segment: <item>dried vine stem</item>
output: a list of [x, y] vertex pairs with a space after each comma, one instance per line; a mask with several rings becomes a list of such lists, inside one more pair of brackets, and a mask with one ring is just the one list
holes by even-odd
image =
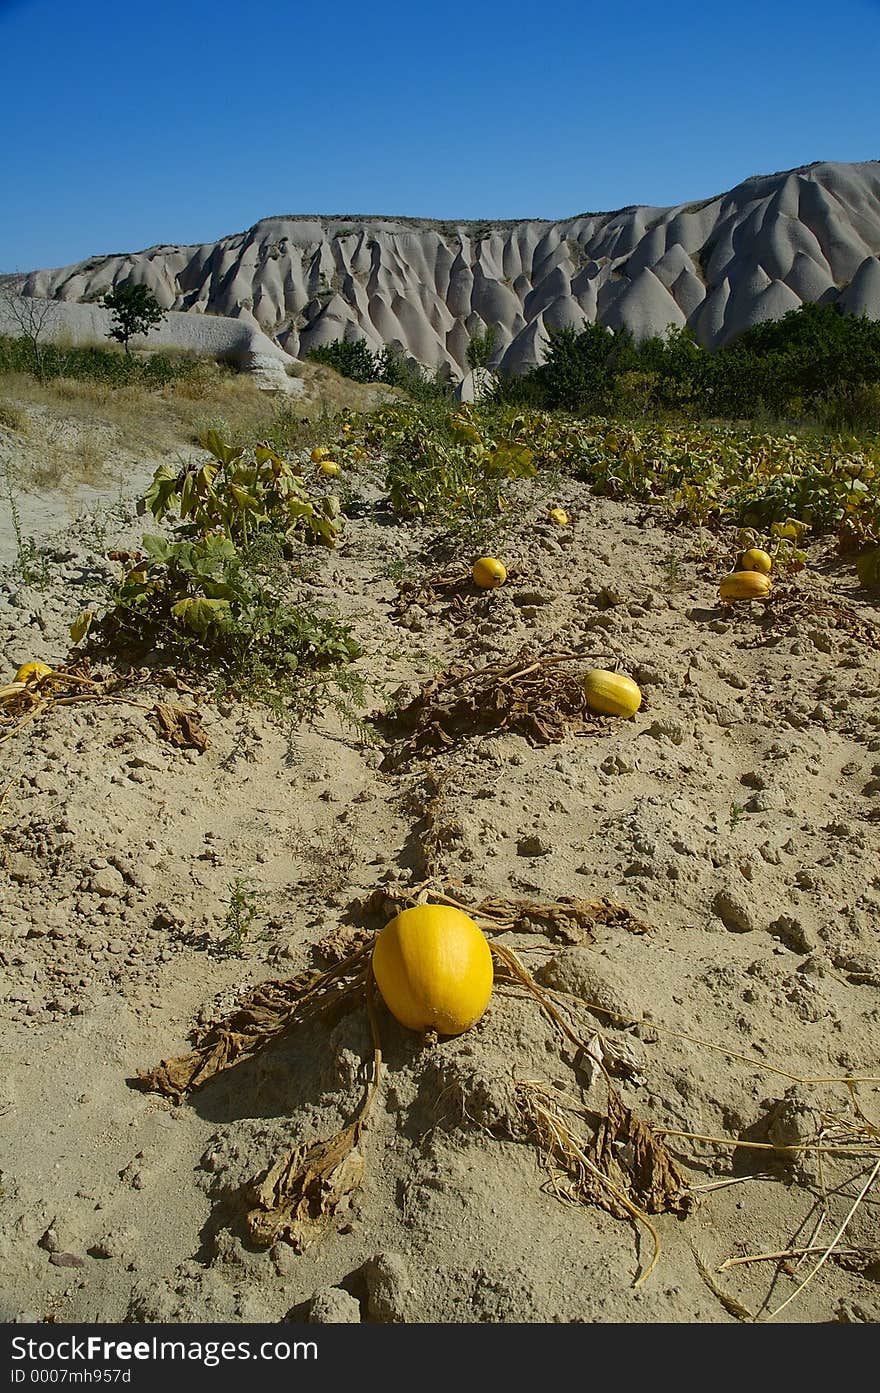
[[364, 977], [364, 990], [373, 1046], [372, 1074], [361, 1105], [353, 1121], [340, 1132], [329, 1138], [298, 1146], [287, 1152], [246, 1188], [254, 1204], [246, 1218], [251, 1241], [260, 1246], [269, 1246], [279, 1240], [287, 1241], [301, 1253], [317, 1238], [333, 1217], [341, 1202], [361, 1184], [364, 1172], [363, 1160], [356, 1150], [369, 1113], [378, 1092], [382, 1069], [382, 1050], [375, 1004], [375, 985], [372, 969], [368, 964]]
[[138, 1086], [147, 1091], [158, 1091], [179, 1102], [187, 1093], [201, 1087], [217, 1074], [254, 1055], [282, 1037], [299, 1022], [355, 1005], [364, 995], [370, 970], [369, 959], [373, 945], [369, 943], [325, 972], [308, 972], [287, 980], [264, 982], [243, 998], [231, 1015], [208, 1027], [197, 1040], [196, 1048], [187, 1054], [159, 1064], [149, 1072], [138, 1071]]
[[517, 1087], [523, 1095], [524, 1110], [531, 1121], [540, 1141], [549, 1153], [573, 1176], [575, 1197], [582, 1200], [597, 1200], [596, 1184], [603, 1190], [632, 1218], [647, 1229], [652, 1238], [653, 1252], [651, 1261], [634, 1283], [634, 1288], [641, 1286], [653, 1272], [660, 1258], [662, 1247], [658, 1232], [646, 1213], [635, 1204], [595, 1163], [587, 1154], [584, 1142], [571, 1132], [561, 1112], [548, 1098], [545, 1092], [532, 1084], [522, 1084]]

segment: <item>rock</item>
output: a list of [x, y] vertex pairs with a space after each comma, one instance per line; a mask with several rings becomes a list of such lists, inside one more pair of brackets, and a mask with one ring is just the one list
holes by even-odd
[[61, 1252], [61, 1245], [57, 1229], [53, 1223], [45, 1231], [38, 1241], [38, 1246], [44, 1249], [51, 1254]]
[[765, 788], [753, 794], [746, 802], [746, 811], [754, 812], [780, 811], [785, 808], [787, 800], [783, 794], [777, 789]]
[[455, 401], [463, 403], [472, 403], [481, 399], [494, 390], [498, 380], [495, 374], [484, 367], [477, 367], [464, 375], [454, 389], [453, 396]]
[[646, 734], [659, 741], [666, 740], [677, 746], [682, 744], [686, 736], [686, 729], [681, 723], [671, 719], [663, 719], [653, 721]]
[[121, 1258], [126, 1250], [126, 1234], [119, 1230], [105, 1232], [88, 1250], [89, 1255], [101, 1259]]
[[534, 858], [550, 854], [552, 846], [537, 834], [532, 834], [527, 836], [520, 838], [517, 844], [517, 854], [523, 857]]
[[361, 1318], [360, 1306], [356, 1298], [340, 1287], [329, 1287], [315, 1294], [309, 1304], [306, 1318], [309, 1323], [360, 1323]]
[[628, 756], [620, 753], [610, 753], [602, 762], [600, 767], [603, 772], [609, 775], [629, 774], [635, 771], [636, 765]]
[[407, 1262], [402, 1255], [390, 1251], [376, 1255], [364, 1265], [363, 1272], [367, 1290], [367, 1308], [370, 1319], [385, 1323], [400, 1323], [406, 1321], [412, 1306], [412, 1281]]
[[755, 909], [740, 887], [727, 886], [718, 891], [713, 902], [713, 908], [728, 930], [735, 932], [752, 932], [757, 927]]
[[[802, 1085], [794, 1085], [785, 1091], [782, 1099], [774, 1103], [767, 1114], [766, 1127], [767, 1137], [774, 1147], [783, 1148], [801, 1147], [815, 1141], [819, 1134], [820, 1120], [808, 1096], [807, 1091]], [[779, 1159], [786, 1161], [806, 1180], [814, 1180], [822, 1174], [816, 1154], [809, 1151], [781, 1150]]]
[[651, 665], [640, 664], [635, 667], [633, 675], [635, 680], [640, 687], [660, 686], [664, 684], [665, 680], [664, 674], [657, 668]]
[[[535, 973], [537, 982], [553, 989], [569, 993], [583, 1000], [589, 1009], [598, 1008], [595, 1012], [605, 1024], [627, 1023], [641, 1018], [642, 1012], [634, 995], [630, 978], [607, 959], [585, 947], [576, 946], [561, 950]], [[618, 1023], [613, 1017], [622, 1018]]]
[[92, 892], [106, 898], [113, 898], [121, 896], [125, 889], [125, 882], [122, 876], [116, 868], [108, 865], [95, 873], [91, 878], [90, 887]]
[[789, 916], [781, 916], [769, 925], [770, 932], [776, 934], [797, 951], [805, 954], [814, 952], [821, 946], [820, 939], [814, 930], [803, 923], [801, 919]]

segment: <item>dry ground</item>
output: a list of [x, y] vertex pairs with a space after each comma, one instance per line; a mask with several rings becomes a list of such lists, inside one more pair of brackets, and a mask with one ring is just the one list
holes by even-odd
[[[880, 1315], [877, 1175], [880, 1055], [880, 635], [877, 611], [819, 548], [801, 574], [777, 580], [771, 603], [719, 608], [716, 586], [730, 559], [718, 543], [666, 527], [662, 513], [593, 497], [576, 482], [550, 500], [538, 480], [516, 487], [515, 524], [501, 545], [511, 579], [495, 592], [428, 593], [401, 603], [397, 580], [439, 571], [427, 529], [388, 521], [378, 469], [363, 468], [340, 548], [324, 553], [301, 598], [336, 607], [359, 631], [374, 711], [402, 701], [451, 662], [506, 665], [520, 653], [573, 656], [558, 673], [618, 665], [641, 683], [645, 702], [632, 721], [596, 720], [544, 744], [479, 716], [440, 749], [414, 748], [329, 712], [313, 726], [289, 731], [265, 712], [171, 694], [199, 714], [210, 743], [202, 754], [163, 741], [149, 710], [169, 692], [144, 686], [127, 703], [56, 706], [0, 745], [3, 864], [0, 874], [0, 1317], [77, 1321], [730, 1322], [751, 1317], [799, 1322], [876, 1321]], [[190, 1030], [230, 1010], [244, 990], [327, 962], [328, 939], [348, 946], [426, 878], [465, 902], [606, 900], [625, 909], [572, 939], [535, 910], [499, 937], [563, 1003], [572, 1030], [601, 1057], [624, 1104], [662, 1136], [685, 1184], [679, 1209], [651, 1216], [663, 1251], [646, 1281], [653, 1239], [632, 1215], [580, 1200], [524, 1123], [524, 1098], [569, 1102], [587, 1143], [606, 1099], [603, 1076], [525, 993], [499, 982], [481, 1023], [458, 1039], [426, 1042], [379, 1012], [385, 1071], [359, 1145], [364, 1179], [304, 1253], [282, 1240], [261, 1250], [247, 1239], [248, 1184], [288, 1148], [336, 1133], [361, 1103], [373, 1049], [365, 1010], [297, 1030], [178, 1105], [130, 1086], [137, 1073], [187, 1049]], [[140, 537], [132, 501], [159, 460], [193, 448], [190, 407], [133, 425], [93, 403], [17, 390], [6, 397], [0, 442], [14, 470], [19, 529], [46, 562], [34, 584], [15, 571], [16, 527], [5, 517], [0, 635], [6, 681], [25, 659], [64, 660], [67, 623], [116, 571], [104, 553]], [[235, 394], [196, 408], [259, 420], [265, 404]], [[88, 492], [74, 487], [77, 439], [89, 442]], [[551, 501], [568, 509], [570, 528], [545, 522]], [[379, 889], [389, 898], [371, 919], [361, 904]]]

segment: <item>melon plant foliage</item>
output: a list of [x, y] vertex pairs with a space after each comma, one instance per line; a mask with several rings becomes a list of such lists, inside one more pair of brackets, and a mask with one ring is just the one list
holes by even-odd
[[157, 521], [175, 519], [167, 535], [148, 534], [117, 585], [110, 608], [101, 616], [86, 610], [71, 628], [72, 642], [123, 654], [134, 662], [148, 656], [204, 677], [212, 673], [222, 689], [316, 711], [323, 689], [315, 674], [329, 675], [360, 657], [364, 651], [348, 625], [294, 601], [291, 588], [297, 569], [288, 565], [297, 534], [332, 548], [339, 530], [339, 506], [336, 497], [312, 498], [300, 473], [267, 444], [249, 448], [227, 445], [216, 432], [208, 432], [202, 441], [207, 457], [174, 468], [160, 465], [142, 503]]

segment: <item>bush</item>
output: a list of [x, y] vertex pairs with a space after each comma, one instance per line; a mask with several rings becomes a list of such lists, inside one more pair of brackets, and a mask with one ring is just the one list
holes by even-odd
[[372, 353], [364, 340], [337, 340], [332, 343], [312, 349], [306, 354], [309, 360], [328, 365], [345, 377], [357, 382], [366, 383], [379, 380], [379, 365], [378, 356]]
[[142, 357], [127, 357], [122, 351], [109, 347], [91, 346], [65, 347], [52, 343], [40, 345], [40, 363], [36, 358], [33, 346], [27, 339], [0, 337], [0, 375], [18, 373], [39, 377], [42, 382], [64, 377], [93, 382], [112, 388], [139, 385], [150, 389], [159, 388], [172, 382], [194, 380], [204, 372], [205, 360], [185, 353], [157, 353]]
[[575, 411], [601, 411], [611, 390], [613, 375], [611, 360], [616, 344], [613, 332], [597, 324], [587, 323], [580, 332], [568, 327], [551, 335], [544, 364], [537, 371], [546, 389], [548, 405], [553, 408]]
[[451, 400], [452, 393], [451, 384], [442, 378], [439, 371], [431, 374], [407, 358], [399, 346], [386, 344], [377, 358], [377, 380], [404, 391], [415, 400], [425, 402]]
[[496, 400], [525, 405], [560, 408], [581, 414], [609, 411], [635, 415], [653, 409], [666, 409], [693, 417], [719, 416], [734, 419], [811, 418], [834, 429], [876, 429], [880, 376], [880, 323], [867, 317], [845, 314], [835, 305], [807, 304], [777, 320], [757, 324], [715, 353], [702, 349], [689, 329], [670, 326], [666, 333], [635, 343], [630, 336], [589, 324], [580, 332], [568, 328], [551, 336], [545, 363], [527, 375], [506, 381], [496, 392]]

